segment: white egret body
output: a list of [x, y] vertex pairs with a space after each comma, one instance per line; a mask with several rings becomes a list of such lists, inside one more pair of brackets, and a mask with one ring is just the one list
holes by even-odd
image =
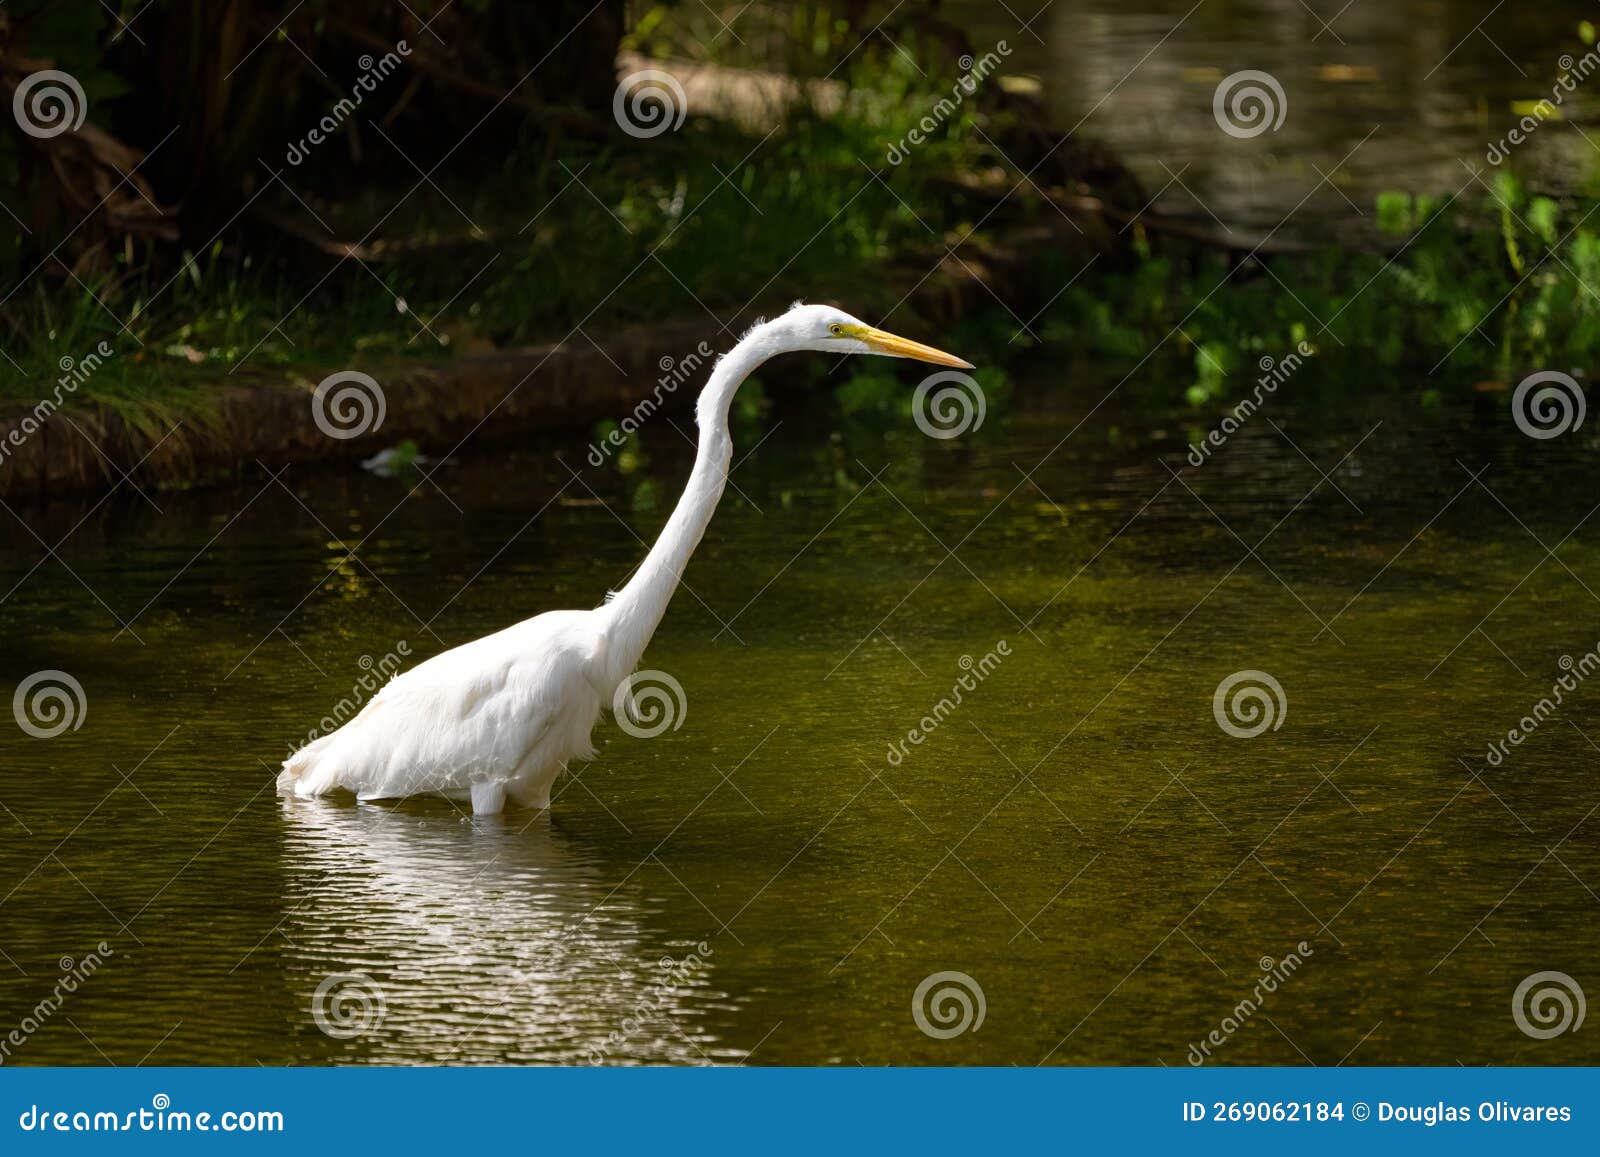
[[591, 729], [624, 680], [634, 672], [721, 497], [731, 461], [729, 406], [739, 386], [756, 367], [777, 354], [803, 350], [897, 356], [968, 369], [971, 364], [937, 350], [878, 330], [830, 306], [798, 305], [779, 318], [756, 325], [717, 363], [697, 401], [699, 439], [696, 459], [683, 495], [655, 544], [628, 583], [593, 610], [548, 612], [433, 657], [390, 681], [349, 723], [303, 747], [284, 762], [277, 788], [306, 798], [346, 789], [365, 801], [428, 794], [472, 801], [474, 813], [498, 813], [508, 801], [530, 808], [547, 808], [553, 782], [570, 760], [592, 758]]

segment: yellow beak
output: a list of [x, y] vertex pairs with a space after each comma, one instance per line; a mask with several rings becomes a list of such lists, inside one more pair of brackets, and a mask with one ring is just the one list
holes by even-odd
[[863, 326], [853, 336], [886, 354], [962, 369], [973, 369], [972, 363], [927, 345], [871, 327]]

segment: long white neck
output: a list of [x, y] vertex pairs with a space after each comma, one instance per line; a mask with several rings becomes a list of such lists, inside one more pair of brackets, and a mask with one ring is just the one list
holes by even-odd
[[708, 526], [725, 487], [732, 456], [729, 415], [732, 398], [749, 373], [777, 351], [770, 336], [759, 326], [717, 362], [697, 402], [699, 440], [695, 462], [682, 496], [653, 547], [629, 581], [599, 610], [606, 620], [605, 676], [613, 686], [634, 671], [682, 578], [682, 574]]

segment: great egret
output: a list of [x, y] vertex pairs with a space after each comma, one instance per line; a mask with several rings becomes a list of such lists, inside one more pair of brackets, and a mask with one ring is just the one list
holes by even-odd
[[928, 346], [884, 332], [832, 307], [797, 304], [783, 316], [757, 324], [717, 362], [697, 402], [699, 437], [696, 459], [683, 494], [661, 534], [631, 579], [595, 610], [548, 612], [437, 655], [393, 679], [349, 723], [303, 747], [284, 762], [277, 788], [305, 798], [347, 789], [363, 800], [430, 794], [470, 800], [476, 814], [498, 814], [508, 801], [531, 808], [548, 808], [552, 782], [571, 759], [592, 759], [591, 730], [601, 713], [638, 664], [724, 491], [732, 453], [728, 414], [734, 394], [750, 372], [773, 356], [792, 351], [888, 355], [970, 370], [972, 364]]

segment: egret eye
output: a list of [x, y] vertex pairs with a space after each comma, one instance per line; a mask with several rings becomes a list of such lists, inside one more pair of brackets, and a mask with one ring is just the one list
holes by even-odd
[[841, 337], [845, 336], [845, 330], [843, 325], [838, 323], [832, 323], [828, 328], [831, 335], [837, 337]]

